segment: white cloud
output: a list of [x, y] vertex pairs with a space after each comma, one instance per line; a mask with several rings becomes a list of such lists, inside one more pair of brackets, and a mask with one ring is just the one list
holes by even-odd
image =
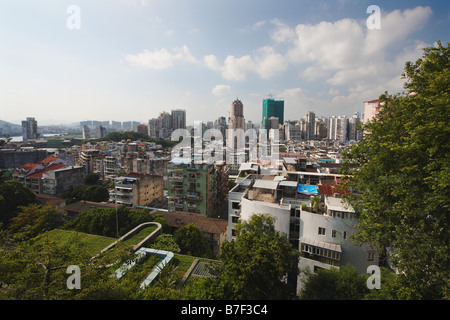
[[419, 6], [413, 9], [408, 9], [403, 11], [397, 10], [388, 13], [382, 12], [381, 17], [381, 30], [369, 30], [364, 20], [359, 21], [352, 19], [343, 19], [333, 22], [324, 21], [316, 24], [300, 24], [293, 28], [276, 19], [271, 21], [276, 27], [271, 34], [272, 40], [279, 44], [287, 44], [289, 48], [287, 55], [291, 63], [298, 63], [313, 62], [315, 67], [325, 70], [340, 70], [350, 68], [357, 68], [365, 64], [383, 61], [386, 57], [386, 52], [401, 48], [412, 34], [423, 27], [432, 14], [431, 8]]
[[288, 64], [286, 58], [282, 55], [276, 52], [272, 47], [267, 46], [259, 49], [255, 58], [255, 70], [262, 79], [268, 79], [274, 76], [283, 72], [287, 69]]
[[228, 85], [217, 85], [212, 89], [212, 93], [217, 96], [221, 96], [226, 94], [230, 92], [231, 91], [231, 87]]
[[[432, 14], [430, 7], [418, 7], [401, 11], [381, 12], [381, 30], [368, 30], [365, 20], [342, 19], [334, 22], [322, 22], [315, 24], [300, 24], [293, 28], [277, 20], [272, 21], [276, 28], [271, 34], [271, 38], [279, 45], [286, 46], [287, 52], [286, 57], [291, 67], [298, 66], [304, 68], [299, 75], [309, 80], [315, 80], [319, 78], [324, 78], [326, 82], [334, 87], [328, 93], [335, 95], [331, 103], [313, 98], [307, 101], [320, 110], [321, 106], [345, 108], [351, 106], [360, 105], [363, 100], [374, 98], [385, 91], [398, 92], [402, 90], [404, 81], [401, 77], [406, 61], [414, 61], [422, 55], [422, 48], [429, 46], [423, 42], [415, 41], [411, 39], [415, 32], [421, 29], [430, 18]], [[339, 97], [335, 89], [340, 91]]]
[[333, 23], [329, 22], [324, 22], [314, 25], [299, 25], [295, 28], [296, 38], [294, 42], [294, 47], [289, 50], [288, 55], [289, 59], [293, 62], [314, 62], [319, 67], [325, 70], [345, 68], [358, 65], [360, 61], [358, 57], [359, 52], [358, 48], [364, 41], [364, 33], [360, 24], [354, 20], [348, 19], [343, 19]]
[[247, 55], [237, 58], [231, 55], [226, 57], [223, 66], [219, 69], [221, 69], [222, 75], [225, 79], [234, 80], [244, 80], [247, 74], [255, 70], [255, 63], [250, 55]]
[[375, 55], [388, 48], [404, 41], [409, 35], [414, 34], [414, 32], [423, 28], [424, 24], [428, 21], [432, 14], [432, 11], [430, 7], [425, 7], [419, 6], [413, 9], [407, 9], [403, 11], [397, 10], [381, 15], [381, 29], [377, 30], [370, 30], [367, 32], [364, 44], [364, 54], [369, 55]]
[[203, 62], [206, 67], [212, 70], [216, 71], [220, 71], [221, 69], [221, 67], [217, 57], [211, 54], [204, 57]]
[[274, 19], [270, 22], [276, 26], [276, 29], [272, 31], [270, 35], [273, 41], [277, 43], [291, 42], [295, 40], [296, 36], [295, 31], [287, 25], [279, 20], [278, 19]]
[[250, 55], [245, 55], [238, 58], [229, 54], [221, 65], [216, 55], [206, 55], [203, 60], [205, 66], [212, 70], [221, 72], [222, 76], [226, 79], [239, 81], [245, 79], [248, 74], [258, 74], [263, 79], [268, 79], [286, 70], [287, 66], [287, 62], [284, 56], [278, 53], [270, 46], [268, 46], [257, 49], [254, 56]]
[[173, 49], [173, 52], [169, 52], [168, 50], [164, 48], [157, 50], [151, 51], [145, 50], [141, 53], [135, 55], [129, 54], [125, 56], [125, 60], [134, 65], [139, 66], [146, 68], [153, 69], [165, 69], [174, 66], [174, 63], [181, 61], [193, 63], [198, 63], [198, 61], [194, 58], [190, 52], [189, 48], [185, 45], [181, 46], [183, 47]]

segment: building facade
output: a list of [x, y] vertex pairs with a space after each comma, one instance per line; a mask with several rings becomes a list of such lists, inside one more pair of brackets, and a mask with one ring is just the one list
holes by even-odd
[[34, 117], [27, 117], [26, 120], [22, 121], [22, 133], [23, 141], [38, 139], [39, 138], [37, 122]]
[[114, 197], [116, 204], [130, 207], [141, 206], [145, 206], [154, 201], [163, 199], [163, 177], [149, 174], [130, 172], [127, 175], [115, 178], [115, 184]]
[[277, 117], [279, 123], [284, 123], [284, 101], [282, 100], [277, 100], [271, 98], [263, 100], [262, 119], [262, 129], [270, 129], [270, 120], [268, 120], [272, 117]]
[[[247, 221], [255, 214], [267, 214], [275, 219], [274, 225], [276, 230], [286, 235], [291, 244], [300, 251], [299, 267], [302, 271], [307, 267], [312, 273], [321, 268], [339, 268], [348, 264], [353, 265], [358, 273], [365, 273], [369, 265], [378, 265], [378, 253], [367, 244], [356, 243], [351, 239], [351, 235], [357, 232], [357, 221], [354, 209], [340, 198], [337, 194], [327, 195], [322, 192], [329, 183], [336, 187], [337, 180], [336, 175], [307, 172], [287, 171], [285, 175], [275, 175], [251, 174], [244, 178], [238, 178], [236, 186], [229, 191], [228, 229], [228, 241], [235, 239], [236, 224], [242, 220]], [[301, 289], [303, 272], [297, 280], [297, 292]], [[313, 205], [313, 200], [317, 196], [321, 201], [317, 206]]]
[[186, 129], [186, 110], [179, 109], [175, 109], [171, 111], [172, 121], [172, 128], [173, 130], [180, 129]]
[[169, 211], [181, 211], [201, 214], [212, 217], [214, 208], [213, 204], [217, 195], [216, 182], [216, 170], [214, 164], [173, 163], [173, 159], [168, 168], [168, 207]]

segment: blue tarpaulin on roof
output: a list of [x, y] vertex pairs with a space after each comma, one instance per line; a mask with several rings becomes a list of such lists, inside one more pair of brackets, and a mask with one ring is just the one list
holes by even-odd
[[297, 190], [299, 193], [312, 194], [318, 194], [318, 187], [313, 185], [308, 185], [298, 184], [297, 189]]

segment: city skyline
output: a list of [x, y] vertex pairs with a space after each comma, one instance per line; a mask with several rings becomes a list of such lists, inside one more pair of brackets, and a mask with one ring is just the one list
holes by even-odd
[[[187, 124], [197, 121], [213, 121], [223, 115], [228, 118], [232, 102], [238, 97], [244, 105], [244, 119], [259, 124], [262, 114], [262, 101], [270, 96], [285, 101], [285, 120], [299, 120], [311, 110], [318, 117], [338, 116], [364, 112], [364, 101], [375, 99], [386, 90], [391, 93], [402, 92], [404, 79], [400, 79], [405, 63], [421, 57], [423, 48], [434, 44], [436, 40], [449, 41], [446, 31], [450, 28], [449, 5], [441, 1], [380, 1], [376, 2], [343, 0], [331, 3], [323, 1], [311, 3], [304, 1], [213, 1], [166, 2], [117, 0], [112, 2], [101, 1], [93, 3], [87, 1], [48, 3], [5, 1], [0, 4], [0, 38], [5, 47], [0, 53], [0, 83], [3, 89], [0, 93], [1, 119], [16, 124], [29, 117], [34, 117], [41, 125], [69, 123], [91, 120], [147, 121], [158, 116], [160, 112], [181, 109], [186, 110]], [[371, 14], [366, 11], [372, 3], [380, 8], [380, 29], [369, 29], [366, 23]]]

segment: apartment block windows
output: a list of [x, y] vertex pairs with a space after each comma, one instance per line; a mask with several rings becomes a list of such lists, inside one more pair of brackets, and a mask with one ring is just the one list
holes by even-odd
[[321, 227], [319, 227], [318, 230], [318, 234], [321, 235], [325, 235], [326, 229]]

